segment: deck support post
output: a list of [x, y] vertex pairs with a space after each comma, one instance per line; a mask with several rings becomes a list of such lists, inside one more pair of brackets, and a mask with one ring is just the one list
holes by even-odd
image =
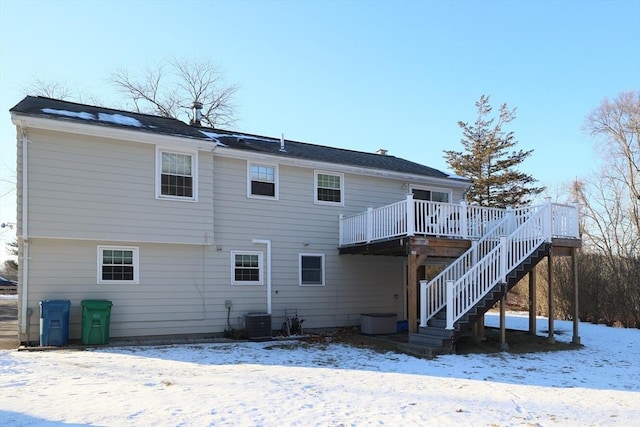
[[581, 344], [581, 340], [579, 334], [579, 306], [578, 291], [579, 287], [578, 278], [577, 252], [577, 248], [573, 247], [571, 252], [572, 268], [573, 272], [574, 302], [573, 307], [574, 311], [573, 316], [573, 332], [572, 343], [579, 345]]
[[418, 289], [419, 283], [417, 278], [419, 266], [426, 260], [427, 256], [423, 254], [418, 255], [417, 251], [411, 250], [408, 256], [408, 281], [407, 296], [408, 312], [407, 310], [408, 318], [408, 331], [411, 333], [416, 333], [418, 329], [417, 307], [418, 301]]
[[528, 274], [529, 278], [529, 329], [528, 333], [531, 335], [536, 335], [536, 329], [537, 331], [536, 322], [537, 309], [536, 282], [536, 268], [534, 265], [531, 270]]
[[417, 277], [417, 255], [415, 251], [412, 251], [408, 257], [408, 282], [407, 287], [408, 302], [407, 300], [408, 308], [408, 330], [411, 334], [417, 332], [417, 315], [416, 311], [417, 301], [417, 291], [416, 287]]
[[473, 343], [478, 344], [485, 340], [485, 317], [483, 314], [473, 325], [472, 329], [473, 337]]
[[500, 351], [508, 351], [509, 347], [506, 338], [506, 294], [501, 297], [500, 302]]
[[548, 342], [551, 344], [555, 344], [554, 329], [554, 300], [553, 271], [553, 250], [552, 247], [549, 251], [548, 260], [548, 270], [547, 274], [548, 278]]

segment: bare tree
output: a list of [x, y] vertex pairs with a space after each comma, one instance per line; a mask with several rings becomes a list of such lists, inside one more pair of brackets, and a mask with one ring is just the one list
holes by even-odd
[[163, 65], [145, 69], [140, 77], [133, 76], [126, 70], [118, 70], [112, 74], [110, 81], [118, 90], [130, 99], [136, 111], [160, 115], [179, 119], [188, 122], [193, 122], [192, 104], [199, 101], [203, 106], [201, 122], [209, 127], [230, 126], [235, 122], [235, 107], [232, 100], [239, 87], [234, 85], [228, 86], [224, 84], [221, 72], [215, 64], [207, 60], [202, 61], [180, 60], [174, 59]]
[[31, 95], [51, 98], [63, 100], [69, 100], [74, 98], [73, 93], [64, 83], [47, 80], [37, 76], [33, 81], [24, 88], [24, 92]]
[[[589, 255], [591, 262], [596, 261], [598, 277], [583, 274], [585, 269], [581, 267], [581, 288], [588, 293], [593, 291], [589, 287], [602, 287], [604, 282], [606, 297], [599, 302], [598, 319], [605, 319], [607, 323], [621, 322], [627, 326], [640, 326], [640, 129], [640, 91], [622, 93], [611, 101], [605, 99], [600, 106], [587, 116], [584, 129], [598, 140], [598, 147], [604, 161], [600, 170], [582, 181], [573, 183], [573, 192], [581, 203], [583, 217], [582, 232], [585, 255]], [[590, 281], [591, 276], [598, 280]]]
[[46, 97], [61, 100], [83, 103], [88, 103], [92, 105], [99, 106], [104, 105], [100, 98], [94, 95], [83, 93], [83, 91], [71, 89], [66, 83], [51, 81], [53, 80], [46, 80], [37, 76], [31, 83], [24, 87], [24, 92], [29, 95]]
[[612, 101], [605, 98], [600, 106], [587, 117], [584, 128], [593, 136], [599, 138], [601, 151], [607, 162], [602, 172], [603, 177], [608, 178], [614, 186], [622, 192], [621, 196], [630, 198], [630, 203], [625, 203], [626, 213], [630, 215], [631, 226], [635, 229], [635, 234], [640, 236], [640, 91], [631, 91], [622, 93]]
[[14, 258], [4, 261], [2, 268], [0, 270], [4, 276], [11, 280], [18, 280], [18, 270], [19, 268], [17, 260], [18, 254], [18, 244], [16, 240], [6, 243], [6, 252]]

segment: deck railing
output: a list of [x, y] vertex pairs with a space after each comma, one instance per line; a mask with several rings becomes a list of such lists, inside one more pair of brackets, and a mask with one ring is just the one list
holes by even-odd
[[404, 236], [424, 235], [440, 237], [469, 239], [473, 241], [470, 249], [448, 266], [430, 282], [420, 281], [420, 325], [424, 327], [430, 318], [447, 305], [447, 328], [453, 328], [454, 323], [483, 298], [497, 284], [505, 281], [507, 274], [520, 264], [544, 242], [556, 238], [579, 239], [578, 205], [553, 204], [549, 198], [543, 205], [513, 209], [502, 209], [417, 200], [408, 195], [406, 200], [347, 217], [340, 216], [340, 246], [355, 245]]
[[529, 257], [543, 242], [551, 240], [552, 236], [549, 224], [551, 217], [551, 205], [549, 204], [537, 211], [523, 222], [514, 232], [507, 236], [500, 237], [500, 243], [480, 260], [474, 264], [460, 277], [456, 280], [448, 280], [446, 284], [447, 329], [454, 330], [454, 323], [458, 320], [479, 302], [499, 283], [506, 283], [506, 275]]
[[503, 209], [467, 205], [466, 203], [454, 204], [413, 199], [413, 195], [409, 194], [405, 200], [377, 208], [370, 208], [365, 212], [349, 216], [340, 215], [340, 246], [345, 246], [389, 239], [400, 236], [428, 235], [440, 237], [471, 239], [479, 239], [498, 222], [502, 220], [507, 211]]
[[[521, 225], [536, 206], [513, 209], [503, 209], [469, 205], [463, 202], [456, 204], [418, 200], [413, 200], [413, 195], [409, 194], [405, 200], [377, 208], [370, 208], [364, 212], [349, 216], [340, 215], [339, 245], [346, 246], [384, 240], [402, 236], [424, 235], [475, 240], [481, 239], [511, 212], [511, 228]], [[549, 199], [546, 203], [551, 205], [549, 224], [551, 228], [550, 232], [553, 237], [579, 238], [578, 209], [576, 205], [552, 204]]]

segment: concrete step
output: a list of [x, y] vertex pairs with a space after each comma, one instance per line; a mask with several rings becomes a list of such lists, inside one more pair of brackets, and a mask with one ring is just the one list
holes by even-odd
[[444, 329], [446, 327], [446, 323], [447, 323], [445, 319], [441, 319], [433, 318], [427, 322], [428, 326], [436, 328]]
[[440, 337], [449, 339], [453, 336], [453, 331], [448, 330], [441, 328], [426, 326], [428, 327], [419, 327], [418, 332], [419, 334], [432, 336], [435, 337]]
[[414, 345], [419, 345], [431, 347], [438, 349], [446, 349], [451, 347], [451, 339], [448, 339], [440, 337], [435, 337], [423, 334], [418, 333], [414, 334], [409, 334], [409, 344]]

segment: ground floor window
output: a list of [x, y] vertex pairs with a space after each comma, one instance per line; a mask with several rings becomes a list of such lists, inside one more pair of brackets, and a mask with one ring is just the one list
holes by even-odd
[[232, 284], [237, 285], [263, 285], [262, 262], [262, 252], [246, 251], [231, 251], [231, 268]]
[[324, 266], [324, 254], [299, 254], [299, 282], [301, 286], [324, 286], [325, 269]]
[[139, 278], [138, 276], [139, 268], [138, 251], [138, 247], [102, 246], [98, 246], [98, 283], [138, 283]]

